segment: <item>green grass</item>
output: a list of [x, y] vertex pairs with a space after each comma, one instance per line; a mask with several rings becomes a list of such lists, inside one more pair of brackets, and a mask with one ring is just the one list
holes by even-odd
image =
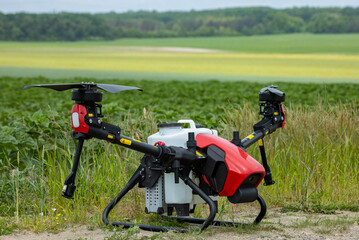
[[192, 38], [148, 39], [126, 39], [114, 41], [114, 45], [133, 46], [161, 46], [184, 47], [204, 48], [245, 53], [280, 53], [289, 54], [298, 53], [302, 54], [307, 53], [316, 53], [351, 54], [359, 54], [359, 47], [357, 43], [359, 40], [359, 34], [322, 34], [318, 35], [310, 34], [287, 34], [285, 35], [274, 35], [242, 37], [216, 37], [212, 38], [208, 37]]
[[[22, 86], [51, 81], [44, 78], [0, 78], [2, 108], [0, 112], [0, 160], [0, 214], [6, 219], [14, 217], [9, 223], [0, 220], [0, 229], [4, 229], [2, 234], [6, 234], [17, 228], [23, 228], [38, 231], [48, 230], [58, 231], [74, 223], [86, 223], [91, 222], [92, 226], [101, 226], [101, 216], [102, 210], [124, 185], [139, 163], [142, 155], [95, 139], [86, 142], [76, 183], [77, 189], [74, 201], [70, 201], [60, 197], [63, 182], [69, 172], [76, 143], [71, 137], [70, 113], [72, 104], [69, 91], [57, 92], [46, 89], [38, 89], [22, 90]], [[268, 157], [276, 184], [270, 187], [259, 186], [259, 190], [270, 206], [291, 206], [301, 210], [322, 212], [326, 209], [317, 206], [331, 206], [330, 210], [343, 209], [357, 209], [359, 190], [356, 186], [359, 181], [359, 134], [357, 130], [358, 124], [359, 84], [307, 84], [279, 83], [280, 89], [286, 92], [286, 107], [288, 119], [285, 129], [279, 130], [265, 140]], [[145, 92], [130, 91], [117, 94], [104, 94], [103, 109], [106, 116], [104, 120], [120, 126], [123, 130], [123, 134], [145, 141], [148, 136], [157, 131], [156, 123], [176, 121], [181, 118], [190, 118], [207, 127], [218, 129], [220, 136], [230, 139], [232, 130], [239, 130], [242, 138], [251, 132], [253, 124], [259, 120], [257, 102], [259, 90], [266, 85], [249, 82], [229, 82], [207, 81], [198, 82], [168, 81], [103, 80], [99, 82], [138, 86], [143, 88]], [[135, 188], [116, 208], [110, 216], [110, 220], [122, 220], [125, 216], [140, 222], [147, 220], [144, 211], [144, 190]], [[219, 204], [224, 213], [231, 213], [233, 205], [223, 198]], [[258, 149], [254, 146], [247, 150], [255, 159], [260, 159]], [[74, 80], [62, 79], [51, 82], [73, 82]], [[95, 79], [76, 79], [76, 82], [83, 81], [91, 82]], [[195, 213], [200, 216], [206, 214], [206, 210]]]
[[289, 225], [289, 227], [294, 228], [300, 229], [303, 228], [309, 228], [313, 230], [315, 232], [321, 234], [325, 234], [327, 235], [332, 233], [333, 231], [338, 232], [342, 232], [346, 231], [349, 227], [347, 226], [353, 225], [355, 221], [355, 220], [350, 218], [344, 217], [338, 217], [331, 219], [322, 219], [319, 217], [314, 219], [311, 215], [310, 217], [306, 217], [308, 218], [304, 220], [299, 220]]
[[322, 53], [327, 54], [359, 54], [359, 47], [357, 43], [359, 42], [359, 34], [287, 34], [285, 35], [246, 36], [238, 37], [207, 37], [177, 38], [143, 39], [121, 39], [113, 41], [79, 42], [40, 42], [26, 43], [4, 42], [0, 44], [1, 48], [24, 48], [29, 47], [36, 48], [53, 47], [80, 48], [108, 46], [141, 46], [164, 47], [179, 47], [202, 48], [230, 51], [245, 53], [278, 53], [291, 54], [295, 53], [300, 54]]

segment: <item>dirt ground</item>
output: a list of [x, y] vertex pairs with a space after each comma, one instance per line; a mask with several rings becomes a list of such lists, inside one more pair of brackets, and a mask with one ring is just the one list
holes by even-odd
[[[171, 232], [167, 233], [155, 233], [136, 229], [127, 231], [120, 229], [114, 231], [100, 228], [91, 230], [86, 226], [78, 226], [66, 229], [56, 234], [44, 232], [40, 233], [36, 233], [25, 231], [18, 231], [10, 235], [0, 236], [0, 240], [42, 240], [49, 239], [53, 240], [72, 239], [95, 239], [185, 239], [206, 239], [204, 240], [225, 239], [355, 239], [359, 240], [359, 212], [338, 211], [334, 214], [312, 214], [300, 212], [282, 212], [278, 209], [270, 209], [267, 213], [266, 217], [257, 227], [239, 228], [229, 228], [211, 227], [202, 233], [192, 232], [184, 234]], [[241, 221], [247, 221], [253, 218], [253, 214], [237, 219]]]

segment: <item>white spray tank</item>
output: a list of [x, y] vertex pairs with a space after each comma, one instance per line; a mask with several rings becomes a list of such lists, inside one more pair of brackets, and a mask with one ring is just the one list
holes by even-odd
[[[187, 149], [188, 133], [193, 132], [195, 136], [200, 133], [203, 134], [209, 134], [218, 135], [217, 131], [199, 126], [195, 124], [193, 120], [179, 120], [178, 123], [172, 123], [158, 124], [159, 132], [156, 133], [148, 137], [148, 143], [152, 145], [158, 142], [163, 142], [167, 146], [173, 146], [182, 147]], [[193, 204], [193, 200], [192, 189], [188, 186], [180, 179], [178, 184], [175, 183], [174, 173], [164, 173], [164, 191], [161, 191], [161, 195], [164, 192], [164, 204]], [[153, 195], [150, 191], [150, 189], [146, 189], [146, 200], [149, 199], [150, 194]], [[184, 128], [183, 125], [188, 123], [189, 127]], [[147, 206], [147, 201], [146, 206], [150, 212], [152, 212]], [[192, 178], [192, 171], [189, 176]], [[153, 209], [155, 213], [158, 209]], [[162, 182], [162, 179], [159, 180]]]
[[[180, 120], [176, 123], [170, 123], [158, 124], [159, 132], [156, 133], [148, 137], [148, 144], [154, 144], [157, 142], [162, 142], [169, 146], [175, 146], [180, 147], [187, 148], [188, 134], [190, 132], [194, 132], [195, 136], [200, 133], [205, 134], [209, 134], [218, 135], [217, 130], [208, 129], [201, 126], [195, 124], [193, 120]], [[183, 127], [184, 124], [189, 124], [188, 128]]]

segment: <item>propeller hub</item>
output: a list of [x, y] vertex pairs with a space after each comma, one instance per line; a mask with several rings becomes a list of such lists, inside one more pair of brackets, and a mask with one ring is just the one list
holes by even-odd
[[76, 101], [77, 103], [86, 102], [101, 102], [103, 93], [101, 91], [97, 91], [92, 89], [80, 90], [72, 90], [72, 100]]
[[262, 89], [261, 90], [259, 94], [259, 100], [262, 101], [275, 103], [279, 103], [285, 101], [285, 93], [277, 89], [277, 86], [273, 86], [273, 85]]

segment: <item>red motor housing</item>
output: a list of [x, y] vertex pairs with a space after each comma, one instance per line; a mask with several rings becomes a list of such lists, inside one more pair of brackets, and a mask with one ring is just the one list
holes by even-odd
[[85, 116], [87, 115], [87, 111], [85, 106], [78, 104], [74, 104], [76, 105], [73, 105], [71, 116], [72, 128], [73, 128], [75, 133], [88, 133], [89, 129], [89, 127], [85, 122]]
[[[264, 177], [265, 173], [264, 167], [242, 149], [227, 140], [217, 136], [209, 134], [199, 134], [196, 136], [197, 146], [200, 148], [206, 153], [207, 157], [206, 161], [201, 170], [203, 180], [216, 192], [221, 196], [228, 196], [230, 201], [232, 202], [230, 197], [237, 195], [237, 200], [231, 199], [235, 202], [247, 202], [256, 200], [258, 194], [256, 188]], [[251, 197], [247, 198], [242, 195], [251, 195]]]

